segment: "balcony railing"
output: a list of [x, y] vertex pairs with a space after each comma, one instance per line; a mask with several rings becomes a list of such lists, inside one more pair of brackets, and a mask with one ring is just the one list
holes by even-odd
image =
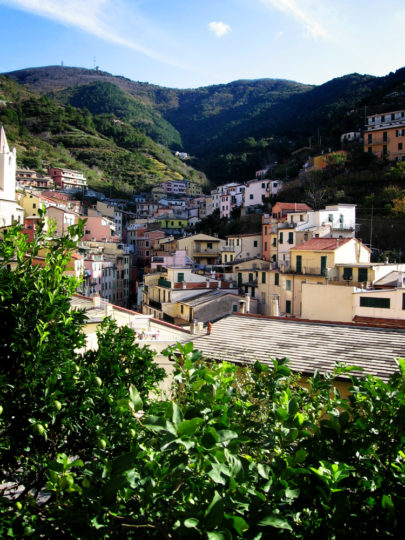
[[158, 283], [158, 285], [164, 287], [168, 288], [172, 288], [172, 286], [171, 282], [163, 278], [159, 278]]

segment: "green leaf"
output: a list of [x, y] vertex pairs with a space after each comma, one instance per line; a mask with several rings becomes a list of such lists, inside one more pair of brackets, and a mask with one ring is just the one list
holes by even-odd
[[236, 530], [239, 535], [241, 535], [250, 528], [248, 524], [242, 517], [238, 516], [230, 516], [228, 517], [232, 520], [234, 529]]
[[220, 464], [214, 463], [212, 464], [212, 468], [208, 473], [208, 475], [215, 483], [225, 485], [226, 483], [225, 479], [221, 476], [222, 469], [222, 465]]
[[290, 525], [287, 520], [280, 517], [276, 514], [270, 514], [263, 519], [257, 524], [260, 526], [269, 526], [280, 529], [284, 529], [292, 531], [292, 529]]
[[207, 540], [229, 540], [233, 537], [232, 536], [229, 532], [225, 530], [224, 531], [218, 530], [220, 531], [215, 531], [207, 532]]
[[132, 405], [135, 412], [142, 410], [143, 406], [143, 403], [139, 393], [137, 389], [134, 385], [131, 384], [129, 388], [129, 400]]
[[222, 498], [216, 490], [214, 496], [211, 502], [207, 508], [204, 514], [206, 528], [216, 527], [223, 519], [224, 515], [223, 506], [223, 502]]
[[184, 526], [187, 528], [197, 528], [199, 521], [197, 518], [187, 518], [184, 522]]
[[298, 411], [298, 404], [296, 399], [294, 398], [293, 398], [289, 401], [288, 406], [288, 412], [289, 416], [295, 416], [295, 415]]
[[192, 418], [194, 419], [186, 420], [182, 421], [177, 427], [177, 431], [180, 436], [186, 435], [189, 436], [193, 435], [201, 424], [205, 421], [201, 418]]
[[269, 478], [269, 474], [270, 468], [268, 465], [264, 465], [260, 463], [259, 463], [257, 467], [258, 472], [260, 476], [267, 480]]
[[238, 434], [235, 432], [231, 430], [219, 430], [215, 433], [217, 433], [218, 439], [220, 443], [226, 442], [233, 439], [238, 438]]

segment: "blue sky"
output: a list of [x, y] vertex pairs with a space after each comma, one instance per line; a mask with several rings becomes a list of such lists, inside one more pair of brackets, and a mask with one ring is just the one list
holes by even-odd
[[405, 65], [405, 0], [114, 0], [0, 0], [0, 41], [1, 47], [0, 72], [47, 65], [77, 66], [91, 68], [97, 65], [103, 70], [132, 79], [177, 88], [188, 88], [228, 82], [239, 79], [280, 78], [306, 83], [321, 84], [333, 78], [353, 72], [384, 75]]

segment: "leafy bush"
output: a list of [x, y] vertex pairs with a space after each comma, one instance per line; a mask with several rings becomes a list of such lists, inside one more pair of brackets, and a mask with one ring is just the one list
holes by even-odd
[[[44, 269], [31, 265], [42, 232], [31, 246], [12, 229], [0, 247], [3, 260], [0, 272], [1, 314], [7, 332], [1, 339], [2, 360], [0, 382], [2, 395], [0, 460], [3, 492], [0, 509], [0, 531], [3, 536], [98, 538], [207, 538], [211, 540], [238, 538], [332, 538], [399, 537], [404, 483], [405, 361], [399, 360], [400, 370], [388, 383], [374, 377], [351, 378], [351, 394], [344, 399], [333, 385], [334, 377], [350, 377], [350, 368], [339, 367], [334, 374], [323, 377], [316, 373], [303, 388], [298, 375], [291, 373], [286, 359], [273, 360], [273, 368], [257, 363], [249, 367], [205, 361], [191, 343], [174, 346], [164, 353], [175, 362], [174, 385], [169, 399], [157, 399], [150, 392], [160, 375], [148, 350], [139, 350], [129, 329], [118, 329], [107, 319], [99, 330], [99, 351], [78, 352], [84, 343], [84, 313], [70, 310], [69, 297], [76, 284], [62, 274], [73, 234], [78, 234], [77, 228], [70, 229], [70, 238], [55, 241]], [[18, 260], [15, 272], [7, 269], [15, 253]]]

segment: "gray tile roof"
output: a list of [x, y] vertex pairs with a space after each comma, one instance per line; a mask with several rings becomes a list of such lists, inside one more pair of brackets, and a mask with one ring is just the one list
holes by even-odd
[[235, 314], [224, 318], [214, 324], [211, 335], [196, 336], [194, 340], [195, 348], [201, 350], [206, 358], [242, 363], [253, 363], [257, 360], [272, 365], [271, 358], [289, 357], [290, 361], [289, 365], [292, 370], [307, 375], [313, 374], [315, 370], [324, 373], [333, 371], [336, 362], [362, 367], [364, 371], [354, 371], [354, 375], [371, 374], [386, 380], [398, 369], [396, 358], [405, 355], [405, 330], [356, 326], [328, 323], [318, 323]]

